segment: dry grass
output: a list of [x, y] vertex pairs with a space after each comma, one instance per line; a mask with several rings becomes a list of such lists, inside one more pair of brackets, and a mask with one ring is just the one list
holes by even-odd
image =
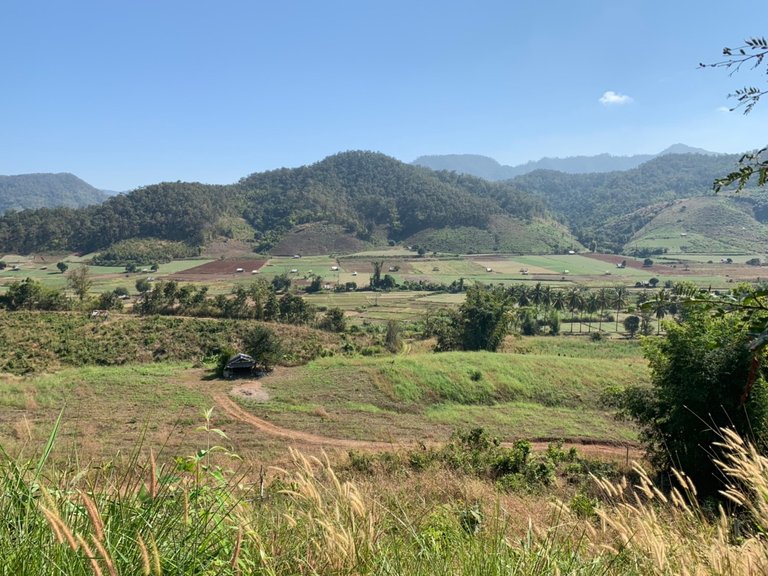
[[666, 494], [660, 491], [641, 468], [636, 467], [640, 482], [629, 491], [625, 483], [613, 484], [599, 479], [595, 480], [611, 502], [599, 511], [600, 529], [591, 533], [595, 553], [607, 552], [628, 558], [644, 574], [719, 575], [768, 574], [768, 544], [764, 531], [768, 523], [768, 459], [731, 430], [723, 430], [720, 444], [726, 455], [718, 464], [729, 480], [728, 487], [721, 493], [737, 507], [727, 510], [721, 505], [714, 520], [710, 520], [697, 500], [695, 487], [683, 473], [675, 472], [677, 485]]

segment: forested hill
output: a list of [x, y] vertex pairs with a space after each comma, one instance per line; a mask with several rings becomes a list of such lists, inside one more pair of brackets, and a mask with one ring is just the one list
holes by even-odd
[[453, 173], [440, 173], [403, 163], [381, 154], [369, 152], [348, 152], [335, 155], [310, 166], [253, 174], [230, 186], [213, 186], [196, 183], [161, 183], [110, 198], [102, 204], [81, 209], [43, 209], [9, 213], [0, 219], [0, 252], [26, 253], [49, 250], [95, 251], [130, 238], [153, 238], [182, 241], [195, 245], [203, 244], [215, 231], [217, 222], [224, 216], [242, 217], [255, 229], [256, 239], [262, 248], [267, 248], [296, 225], [315, 222], [332, 223], [364, 240], [375, 233], [382, 239], [401, 240], [424, 230], [454, 227], [486, 228], [492, 218], [499, 216], [524, 221], [547, 214], [543, 201], [535, 196], [517, 191], [510, 184], [494, 183]]
[[62, 206], [74, 208], [101, 203], [106, 199], [107, 195], [72, 174], [66, 173], [39, 173], [8, 176], [0, 176], [0, 214], [10, 210], [19, 210], [41, 208], [46, 207], [50, 208]]
[[374, 231], [383, 230], [388, 238], [399, 240], [425, 229], [465, 226], [485, 228], [491, 215], [503, 214], [525, 219], [545, 214], [543, 202], [534, 196], [517, 191], [512, 186], [445, 172], [437, 172], [406, 164], [382, 154], [369, 152], [345, 152], [327, 158], [313, 165], [290, 170], [286, 169], [251, 175], [240, 182], [246, 198], [245, 218], [259, 231], [282, 231], [293, 225], [314, 221], [325, 221], [341, 225], [360, 238], [369, 238]]
[[[709, 156], [697, 154], [671, 154], [657, 157], [634, 169], [618, 172], [583, 174], [568, 174], [561, 172], [540, 170], [508, 180], [514, 187], [537, 195], [544, 199], [551, 210], [565, 221], [582, 243], [590, 244], [593, 238], [601, 235], [603, 226], [612, 219], [626, 215], [640, 208], [660, 202], [689, 197], [711, 194], [714, 179], [732, 171], [739, 159], [739, 155], [725, 155]], [[619, 248], [627, 239], [601, 238], [601, 242], [610, 244], [610, 248]]]

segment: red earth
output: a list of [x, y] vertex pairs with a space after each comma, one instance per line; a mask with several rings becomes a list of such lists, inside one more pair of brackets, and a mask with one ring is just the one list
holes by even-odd
[[[215, 275], [220, 276], [242, 274], [244, 273], [249, 274], [254, 270], [258, 270], [264, 266], [267, 261], [262, 259], [228, 259], [224, 260], [217, 260], [178, 272], [177, 275]], [[244, 272], [237, 272], [240, 268]]]

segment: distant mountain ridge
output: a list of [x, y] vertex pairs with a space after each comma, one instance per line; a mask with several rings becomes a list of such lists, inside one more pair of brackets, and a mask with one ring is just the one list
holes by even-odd
[[70, 173], [37, 173], [6, 176], [0, 175], [0, 215], [9, 210], [17, 210], [62, 207], [77, 208], [100, 203], [107, 198], [106, 194]]
[[558, 171], [573, 174], [610, 172], [630, 170], [648, 161], [661, 156], [673, 154], [697, 154], [711, 156], [720, 155], [718, 153], [677, 143], [656, 154], [643, 154], [627, 156], [616, 156], [606, 153], [590, 156], [577, 156], [561, 158], [553, 158], [547, 157], [515, 166], [503, 165], [494, 159], [487, 156], [468, 154], [433, 155], [421, 156], [411, 163], [437, 170], [447, 170], [470, 175], [494, 181], [506, 180], [541, 169]]

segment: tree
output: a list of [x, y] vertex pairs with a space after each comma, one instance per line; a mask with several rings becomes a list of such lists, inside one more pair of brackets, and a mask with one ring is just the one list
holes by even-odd
[[[768, 40], [764, 37], [752, 37], [745, 40], [743, 45], [735, 48], [723, 48], [724, 59], [710, 64], [700, 64], [701, 67], [724, 68], [730, 70], [732, 74], [745, 67], [749, 69], [757, 69], [762, 66], [768, 53]], [[737, 190], [741, 190], [755, 177], [759, 186], [764, 186], [768, 181], [768, 160], [765, 156], [768, 152], [768, 146], [743, 155], [739, 162], [739, 168], [714, 182], [714, 188], [717, 193], [724, 187], [736, 183]], [[728, 94], [729, 98], [735, 98], [737, 104], [730, 110], [743, 109], [744, 115], [749, 114], [762, 97], [767, 94], [768, 90], [754, 86], [746, 86]]]
[[276, 276], [272, 280], [271, 285], [275, 292], [286, 291], [290, 289], [291, 284], [291, 280], [289, 276], [285, 273]]
[[92, 285], [92, 283], [87, 266], [82, 266], [70, 272], [67, 281], [68, 287], [72, 289], [75, 294], [81, 302], [85, 299]]
[[[573, 333], [573, 323], [575, 323], [575, 314], [577, 310], [581, 311], [584, 307], [585, 303], [581, 289], [577, 287], [569, 289], [566, 296], [566, 303], [572, 314], [571, 328], [570, 332]], [[582, 324], [580, 320], [579, 324], [580, 326], [580, 333], [582, 330]]]
[[640, 328], [641, 320], [638, 316], [634, 315], [629, 315], [623, 320], [623, 325], [630, 338], [634, 338]]
[[619, 286], [614, 289], [612, 298], [612, 302], [616, 309], [616, 332], [618, 332], [618, 328], [619, 316], [621, 309], [627, 306], [628, 302], [628, 292], [625, 286]]
[[68, 266], [65, 262], [61, 261], [56, 264], [57, 269], [63, 274], [68, 270]]
[[282, 354], [282, 346], [280, 341], [273, 331], [269, 328], [265, 326], [257, 326], [247, 334], [244, 339], [244, 344], [246, 352], [253, 358], [257, 365], [265, 372], [269, 372], [272, 368], [279, 360]]
[[383, 267], [385, 261], [372, 261], [373, 272], [370, 278], [370, 285], [371, 289], [377, 289], [380, 287], [382, 275], [381, 274]]
[[612, 300], [611, 295], [608, 289], [604, 288], [600, 288], [597, 293], [597, 303], [599, 308], [598, 327], [598, 331], [602, 331], [602, 324], [605, 308], [609, 306]]
[[496, 351], [509, 331], [510, 321], [508, 313], [512, 308], [513, 300], [508, 291], [499, 286], [490, 288], [476, 284], [467, 289], [465, 302], [455, 311], [448, 311], [435, 330], [438, 339], [436, 351], [456, 350], [483, 350]]
[[306, 324], [312, 321], [314, 317], [314, 308], [306, 302], [302, 297], [289, 294], [284, 294], [279, 300], [279, 318], [281, 322], [292, 324]]
[[486, 288], [479, 285], [474, 285], [467, 290], [466, 300], [460, 307], [460, 311], [462, 322], [461, 338], [463, 350], [483, 350], [496, 351], [509, 331], [509, 324], [507, 313], [512, 304], [503, 288]]
[[315, 275], [309, 285], [305, 290], [308, 293], [316, 293], [321, 291], [323, 286], [322, 281], [322, 277], [318, 275]]
[[666, 290], [663, 288], [658, 291], [650, 302], [650, 306], [657, 320], [657, 335], [660, 334], [660, 322], [667, 315], [670, 303]]
[[68, 306], [65, 297], [59, 290], [53, 288], [49, 288], [27, 277], [24, 281], [16, 281], [11, 284], [5, 294], [0, 294], [0, 305], [12, 311], [19, 310], [64, 310]]
[[588, 333], [591, 333], [592, 326], [593, 314], [598, 311], [599, 307], [598, 295], [594, 292], [590, 291], [584, 300], [584, 311], [588, 313]]
[[149, 281], [145, 278], [140, 278], [136, 280], [135, 285], [136, 290], [141, 294], [147, 292], [151, 289], [151, 285]]
[[96, 303], [96, 309], [101, 310], [122, 310], [123, 304], [114, 291], [108, 291], [100, 294]]
[[759, 358], [754, 359], [749, 349], [750, 335], [744, 331], [739, 315], [714, 317], [699, 305], [683, 323], [670, 323], [665, 337], [648, 339], [643, 344], [651, 371], [651, 388], [630, 388], [621, 400], [624, 413], [636, 421], [641, 429], [641, 439], [651, 460], [659, 470], [668, 472], [673, 468], [681, 469], [689, 476], [701, 495], [714, 495], [722, 486], [713, 459], [718, 457], [718, 428], [731, 427], [743, 436], [751, 439], [760, 450], [765, 450], [768, 437], [768, 390]]

